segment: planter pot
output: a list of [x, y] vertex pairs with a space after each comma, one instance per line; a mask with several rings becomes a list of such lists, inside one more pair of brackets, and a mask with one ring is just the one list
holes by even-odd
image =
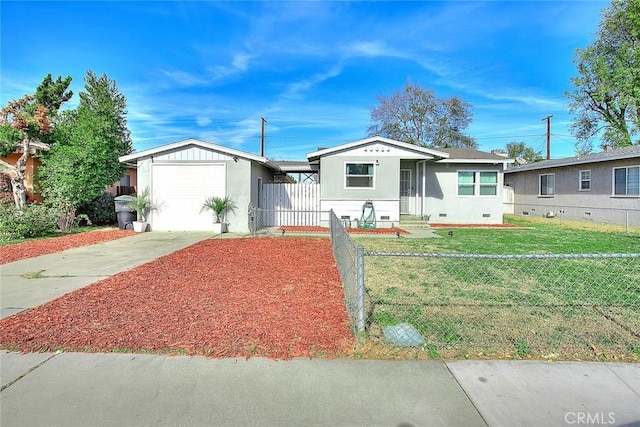
[[133, 221], [133, 228], [135, 232], [145, 232], [147, 228], [147, 222], [137, 221]]
[[226, 223], [213, 223], [213, 230], [215, 234], [218, 234], [225, 233], [228, 231]]

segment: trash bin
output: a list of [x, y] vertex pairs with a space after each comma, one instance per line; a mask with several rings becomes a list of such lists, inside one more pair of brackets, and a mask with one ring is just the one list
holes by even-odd
[[121, 196], [115, 197], [114, 201], [115, 205], [115, 210], [117, 215], [118, 223], [119, 228], [129, 230], [133, 229], [133, 223], [136, 219], [136, 211], [128, 207], [127, 208], [127, 204], [133, 200], [133, 196], [127, 195], [123, 195]]

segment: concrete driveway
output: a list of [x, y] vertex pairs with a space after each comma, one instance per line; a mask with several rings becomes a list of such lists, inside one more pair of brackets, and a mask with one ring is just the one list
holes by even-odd
[[0, 266], [0, 301], [2, 318], [12, 315], [25, 309], [35, 307], [72, 291], [108, 277], [122, 271], [130, 269], [203, 240], [215, 237], [209, 232], [152, 232], [136, 234], [132, 236], [94, 245], [71, 249], [61, 252], [17, 261]]

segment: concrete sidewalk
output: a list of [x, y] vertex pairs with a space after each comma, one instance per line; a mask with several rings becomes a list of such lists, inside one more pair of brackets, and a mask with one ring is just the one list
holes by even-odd
[[514, 426], [609, 425], [640, 426], [640, 369], [634, 364], [533, 362], [525, 361], [400, 361], [301, 359], [278, 361], [260, 358], [242, 359], [209, 359], [202, 357], [172, 357], [132, 354], [23, 354], [0, 353], [2, 384], [0, 420], [3, 426], [201, 426], [219, 425], [250, 426], [258, 425], [271, 426]]
[[[174, 357], [132, 354], [36, 353], [27, 354], [0, 352], [1, 405], [0, 422], [1, 426], [102, 426], [179, 425], [192, 426], [215, 425], [337, 425], [360, 426], [481, 425], [500, 426], [523, 425], [609, 425], [640, 426], [640, 366], [636, 364], [511, 361], [400, 361], [301, 359], [274, 361], [260, 358], [242, 359], [209, 359], [202, 357]], [[152, 232], [87, 247], [1, 265], [1, 292], [3, 317], [50, 300], [78, 288], [213, 236], [208, 233], [166, 233]], [[22, 275], [37, 272], [38, 279], [24, 279]]]

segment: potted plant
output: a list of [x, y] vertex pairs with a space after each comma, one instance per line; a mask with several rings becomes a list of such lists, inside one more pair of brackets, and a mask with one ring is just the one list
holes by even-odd
[[212, 211], [214, 223], [214, 232], [218, 234], [220, 233], [227, 232], [226, 214], [235, 210], [237, 207], [234, 201], [228, 195], [223, 198], [217, 196], [213, 196], [206, 199], [201, 209], [200, 213], [208, 210]]
[[145, 190], [133, 197], [131, 201], [127, 203], [127, 207], [137, 212], [137, 221], [133, 221], [134, 231], [138, 232], [142, 232], [146, 231], [147, 227], [146, 216], [148, 212], [152, 207], [151, 198], [149, 188], [146, 188]]

